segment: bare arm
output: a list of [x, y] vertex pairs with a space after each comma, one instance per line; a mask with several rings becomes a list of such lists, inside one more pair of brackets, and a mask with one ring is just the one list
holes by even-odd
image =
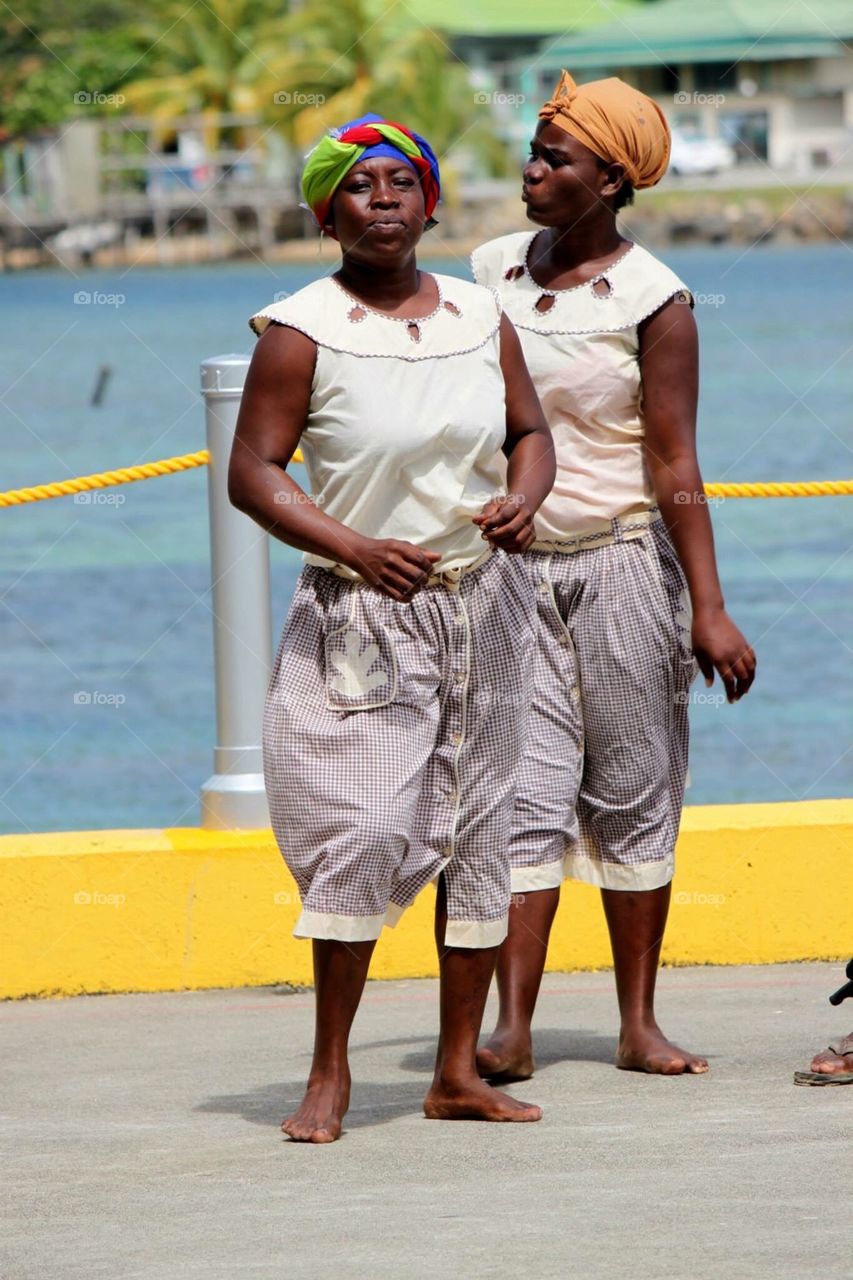
[[673, 298], [640, 326], [640, 348], [645, 426], [645, 456], [655, 495], [683, 568], [688, 585], [693, 611], [693, 649], [707, 684], [713, 683], [715, 669], [720, 674], [729, 701], [736, 701], [748, 691], [754, 679], [756, 663], [755, 654], [726, 611], [716, 563], [712, 528], [696, 451], [696, 416], [698, 393], [698, 335], [692, 311], [683, 301]]
[[290, 545], [348, 566], [393, 599], [406, 600], [424, 583], [439, 555], [398, 540], [366, 538], [323, 512], [285, 470], [299, 442], [308, 415], [316, 354], [315, 342], [292, 328], [271, 324], [257, 343], [244, 389], [229, 466], [228, 487], [230, 502], [269, 532]]
[[507, 497], [489, 503], [474, 520], [492, 545], [509, 552], [522, 553], [534, 539], [533, 517], [553, 485], [556, 472], [552, 437], [524, 359], [519, 339], [509, 319], [503, 315], [500, 330], [501, 364], [505, 385], [506, 413], [506, 436], [504, 451], [508, 458]]

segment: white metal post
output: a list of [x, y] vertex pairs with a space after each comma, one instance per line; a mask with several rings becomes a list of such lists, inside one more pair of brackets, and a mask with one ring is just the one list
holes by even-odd
[[216, 712], [216, 744], [214, 750], [214, 772], [201, 789], [201, 826], [214, 829], [261, 828], [271, 825], [264, 785], [261, 740], [263, 705], [272, 666], [272, 630], [268, 536], [257, 524], [230, 503], [227, 491], [227, 473], [237, 417], [249, 360], [245, 355], [227, 355], [204, 360], [201, 365], [201, 385], [206, 407], [207, 446], [210, 454], [208, 473]]

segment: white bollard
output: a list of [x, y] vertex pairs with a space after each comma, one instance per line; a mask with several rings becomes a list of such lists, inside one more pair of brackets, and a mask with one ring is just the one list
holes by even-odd
[[216, 744], [214, 750], [214, 772], [201, 789], [201, 825], [209, 829], [257, 829], [271, 825], [264, 784], [261, 741], [263, 704], [272, 666], [272, 628], [268, 536], [256, 523], [229, 503], [227, 477], [232, 444], [249, 359], [243, 355], [224, 355], [201, 362], [201, 386], [206, 408], [207, 447], [210, 453], [208, 476], [216, 713]]

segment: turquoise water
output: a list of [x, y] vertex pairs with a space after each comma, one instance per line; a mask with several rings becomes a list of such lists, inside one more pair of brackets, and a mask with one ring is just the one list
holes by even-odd
[[[3, 511], [0, 629], [4, 678], [4, 730], [0, 743], [0, 830], [13, 831], [196, 824], [199, 787], [211, 772], [214, 721], [205, 470], [109, 490], [123, 500], [82, 505], [68, 498]], [[254, 347], [246, 318], [281, 290], [293, 290], [316, 274], [310, 269], [243, 265], [86, 273], [78, 278], [59, 271], [0, 277], [0, 295], [9, 322], [0, 358], [4, 433], [2, 489], [36, 483], [196, 450], [205, 446], [197, 367], [204, 357]], [[808, 799], [852, 794], [850, 736], [853, 498], [790, 501], [727, 501], [712, 510], [728, 606], [759, 654], [759, 678], [748, 700], [734, 708], [709, 697], [700, 682], [692, 712], [691, 803]], [[706, 480], [830, 478], [853, 476], [851, 251], [841, 244], [779, 249], [672, 249], [664, 256], [701, 297], [697, 312], [702, 337], [700, 451]], [[273, 542], [274, 624], [280, 631], [299, 564], [298, 553]], [[102, 406], [89, 407], [99, 364], [114, 369]], [[76, 290], [125, 300], [74, 303]], [[451, 262], [434, 269], [466, 275], [466, 264]], [[83, 706], [73, 698], [80, 689], [99, 695]]]

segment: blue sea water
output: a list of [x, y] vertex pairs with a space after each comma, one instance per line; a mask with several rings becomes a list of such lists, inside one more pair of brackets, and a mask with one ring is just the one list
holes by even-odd
[[[0, 738], [0, 831], [191, 825], [199, 821], [198, 788], [213, 770], [214, 710], [205, 469], [112, 489], [122, 500], [81, 504], [67, 498], [2, 511], [0, 642], [3, 659], [3, 732]], [[192, 451], [205, 446], [197, 367], [208, 356], [253, 348], [247, 317], [282, 290], [294, 290], [318, 273], [309, 267], [268, 267], [260, 263], [71, 274], [57, 270], [0, 277], [0, 299], [8, 321], [0, 357], [3, 425], [3, 490]], [[712, 507], [719, 559], [729, 609], [760, 655], [754, 692], [735, 708], [695, 685], [689, 803], [795, 800], [851, 795], [850, 707], [853, 606], [853, 498], [726, 501]], [[697, 293], [702, 347], [700, 453], [706, 480], [831, 478], [853, 476], [851, 248], [836, 244], [791, 248], [679, 248], [663, 255]], [[299, 554], [273, 541], [274, 626], [280, 631], [300, 562]], [[114, 370], [100, 408], [89, 404], [99, 365]], [[421, 264], [464, 276], [465, 262]], [[82, 706], [73, 696], [82, 689], [101, 696]], [[79, 290], [111, 301], [74, 302]]]

